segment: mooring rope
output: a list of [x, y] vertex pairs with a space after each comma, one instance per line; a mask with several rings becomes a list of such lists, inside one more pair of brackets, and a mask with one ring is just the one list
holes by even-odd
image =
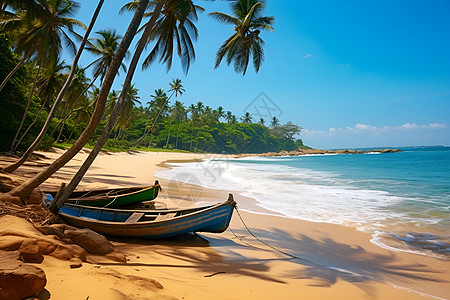
[[[252, 236], [258, 241], [268, 247], [276, 251], [289, 257], [302, 260], [307, 260], [302, 258], [301, 258], [286, 252], [263, 241], [259, 238], [250, 230], [240, 213], [239, 209], [235, 205], [235, 209], [242, 223], [250, 235]], [[230, 229], [235, 237], [239, 239], [241, 241], [252, 247], [259, 249], [262, 249], [260, 248], [252, 245], [247, 242], [242, 241], [242, 239], [237, 236], [231, 228]]]
[[[343, 272], [347, 273], [351, 273], [355, 275], [362, 276], [362, 275], [347, 271], [347, 270], [338, 269], [333, 267], [326, 266], [318, 263], [289, 253], [269, 244], [268, 243], [263, 241], [254, 234], [247, 225], [244, 220], [240, 213], [239, 209], [235, 205], [235, 209], [242, 223], [250, 235], [254, 237], [259, 242], [275, 251], [294, 259], [298, 259], [299, 260], [304, 261], [317, 266], [335, 271]], [[244, 243], [251, 247], [262, 250], [268, 250], [250, 244], [250, 243], [243, 241], [240, 237], [236, 235], [234, 231], [230, 228], [230, 229], [234, 236]]]

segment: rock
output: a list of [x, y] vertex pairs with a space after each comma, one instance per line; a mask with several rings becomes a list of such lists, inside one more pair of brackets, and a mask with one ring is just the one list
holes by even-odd
[[4, 250], [9, 251], [18, 250], [25, 238], [24, 237], [16, 236], [0, 236], [0, 250]]
[[116, 251], [115, 251], [106, 255], [105, 257], [109, 259], [117, 262], [126, 263], [127, 260], [125, 255], [123, 253]]
[[109, 241], [103, 236], [89, 229], [77, 229], [75, 230], [66, 230], [65, 235], [69, 238], [76, 244], [83, 248], [89, 253], [94, 254], [105, 255], [114, 251], [114, 247], [110, 241]]
[[42, 254], [38, 245], [38, 241], [37, 240], [32, 238], [28, 238], [23, 241], [19, 249], [18, 250], [20, 254], [20, 259], [24, 262], [37, 263], [41, 263], [44, 259], [43, 255]]
[[56, 249], [51, 253], [49, 255], [62, 260], [69, 260], [75, 257], [74, 254], [73, 250], [66, 245], [60, 244], [61, 245], [57, 245]]
[[87, 257], [87, 253], [86, 250], [79, 246], [75, 244], [72, 244], [67, 246], [72, 250], [74, 257], [79, 259], [83, 261], [86, 261]]
[[41, 268], [23, 263], [17, 260], [18, 252], [8, 252], [0, 251], [0, 299], [18, 300], [30, 297], [37, 296], [41, 290], [45, 287], [47, 281], [45, 273]]
[[78, 258], [72, 258], [71, 260], [70, 258], [69, 265], [71, 269], [76, 268], [80, 268], [82, 265], [82, 260]]
[[64, 231], [59, 228], [51, 226], [35, 226], [36, 229], [40, 232], [45, 235], [52, 235], [56, 236], [60, 239], [65, 238]]

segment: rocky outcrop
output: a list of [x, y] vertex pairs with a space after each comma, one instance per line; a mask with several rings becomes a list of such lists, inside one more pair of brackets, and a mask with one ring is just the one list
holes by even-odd
[[89, 229], [80, 229], [63, 224], [56, 224], [49, 226], [35, 226], [27, 221], [14, 216], [6, 215], [0, 218], [0, 250], [17, 251], [21, 260], [25, 262], [41, 263], [45, 255], [49, 255], [64, 260], [70, 260], [76, 258], [82, 261], [86, 261], [88, 253], [95, 255], [104, 255], [108, 258], [115, 261], [126, 262], [125, 256], [119, 252], [116, 251], [114, 245], [103, 236]]
[[114, 251], [114, 247], [110, 241], [109, 241], [103, 236], [89, 229], [76, 229], [72, 230], [66, 230], [64, 234], [76, 244], [86, 250], [88, 253], [100, 255], [105, 255]]
[[270, 152], [266, 153], [245, 153], [239, 154], [235, 156], [236, 158], [249, 157], [270, 157], [293, 156], [310, 155], [331, 154], [356, 154], [379, 153], [392, 153], [403, 152], [399, 149], [386, 149], [360, 150], [357, 151], [352, 149], [340, 150], [329, 150], [315, 149], [310, 148], [306, 149], [299, 149], [291, 151]]
[[30, 297], [37, 296], [47, 283], [45, 272], [40, 268], [32, 265], [28, 265], [18, 260], [19, 256], [19, 252], [15, 251], [11, 252], [0, 251], [0, 299], [17, 300], [24, 299]]

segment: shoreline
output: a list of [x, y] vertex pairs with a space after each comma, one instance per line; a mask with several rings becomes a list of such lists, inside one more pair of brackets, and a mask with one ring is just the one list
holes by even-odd
[[[176, 239], [165, 241], [134, 241], [114, 239], [114, 243], [128, 258], [127, 264], [100, 264], [98, 269], [93, 265], [86, 264], [80, 269], [66, 270], [65, 263], [52, 258], [46, 259], [40, 265], [48, 275], [47, 289], [54, 299], [85, 299], [87, 294], [92, 299], [104, 299], [105, 295], [128, 295], [119, 299], [130, 299], [131, 295], [144, 297], [150, 293], [127, 278], [135, 275], [153, 277], [165, 287], [157, 299], [269, 299], [282, 296], [289, 298], [302, 296], [306, 299], [381, 299], [385, 300], [408, 299], [445, 299], [450, 276], [450, 263], [438, 259], [384, 249], [370, 242], [370, 235], [342, 225], [314, 222], [273, 215], [264, 215], [241, 211], [244, 219], [253, 232], [265, 242], [303, 259], [292, 259], [270, 251], [247, 232], [235, 213], [230, 227], [238, 238], [229, 230], [221, 234], [199, 234], [209, 241], [199, 239], [191, 240]], [[187, 154], [147, 153], [101, 155], [83, 180], [81, 188], [97, 188], [119, 184], [130, 185], [148, 184], [157, 178], [155, 171], [165, 169], [170, 161], [184, 162], [206, 158], [211, 155]], [[177, 205], [192, 205], [192, 199], [185, 198], [186, 190], [193, 187], [170, 184], [170, 180], [160, 179], [163, 189], [161, 197], [163, 201], [175, 201]], [[81, 154], [59, 172], [46, 186], [58, 186], [61, 181], [67, 180], [86, 154]], [[228, 195], [228, 191], [213, 190], [203, 186], [199, 198], [221, 202]], [[95, 286], [91, 282], [85, 290], [76, 291], [76, 287], [86, 283], [87, 275], [106, 282]], [[235, 198], [238, 202], [253, 201], [250, 198], [235, 194]], [[420, 291], [412, 292], [394, 287], [396, 286], [411, 290], [420, 286]], [[249, 247], [248, 244], [261, 248], [265, 250]], [[23, 172], [31, 171], [28, 166]], [[120, 283], [120, 288], [113, 286]]]

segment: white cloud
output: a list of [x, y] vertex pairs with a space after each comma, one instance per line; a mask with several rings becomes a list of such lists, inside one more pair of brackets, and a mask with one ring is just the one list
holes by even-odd
[[423, 129], [428, 130], [435, 130], [447, 128], [445, 124], [436, 123], [432, 123], [427, 125], [419, 125], [415, 123], [407, 123], [397, 126], [386, 126], [378, 127], [366, 124], [356, 124], [353, 126], [349, 126], [345, 128], [338, 128], [330, 127], [329, 130], [324, 131], [304, 129], [303, 135], [334, 135], [344, 133], [371, 133], [377, 135], [389, 132], [405, 130]]
[[312, 54], [308, 53], [306, 53], [306, 56], [305, 54], [304, 58], [308, 58], [312, 57]]
[[330, 148], [373, 147], [399, 146], [416, 145], [450, 145], [450, 129], [448, 125], [439, 123], [432, 123], [423, 125], [412, 122], [394, 126], [375, 126], [359, 123], [352, 126], [341, 128], [331, 127], [327, 130], [318, 130], [304, 129], [301, 136], [305, 144], [314, 147], [326, 149]]

